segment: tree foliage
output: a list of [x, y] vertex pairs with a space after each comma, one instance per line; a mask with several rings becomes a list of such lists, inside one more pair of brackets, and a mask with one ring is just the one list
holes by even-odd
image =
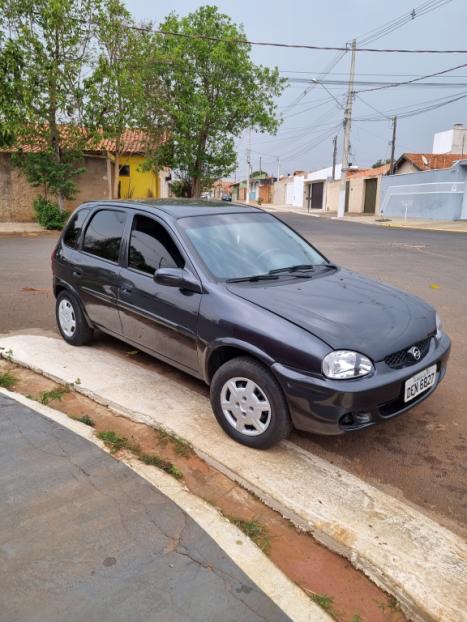
[[382, 160], [383, 159], [378, 159], [377, 161], [372, 164], [372, 168], [377, 168], [384, 165], [384, 164], [388, 164], [390, 161], [390, 159]]
[[[86, 138], [80, 123], [83, 99], [82, 76], [89, 63], [92, 46], [92, 17], [99, 3], [94, 0], [0, 0], [0, 8], [3, 18], [3, 37], [5, 41], [1, 54], [4, 64], [12, 54], [19, 60], [21, 67], [20, 75], [10, 72], [3, 75], [12, 93], [9, 105], [9, 112], [13, 121], [6, 129], [19, 149], [15, 162], [30, 177], [38, 170], [37, 182], [41, 179], [45, 170], [50, 171], [54, 181], [49, 180], [48, 186], [55, 194], [62, 211], [64, 199], [73, 196], [75, 189], [73, 178], [77, 173], [72, 164], [80, 157]], [[44, 157], [39, 157], [30, 150], [43, 152]], [[61, 131], [61, 126], [65, 127], [67, 131]]]
[[128, 128], [142, 128], [142, 111], [146, 105], [145, 77], [148, 65], [148, 56], [152, 50], [151, 41], [153, 36], [143, 28], [138, 28], [128, 11], [119, 0], [107, 0], [98, 13], [95, 24], [95, 32], [97, 43], [97, 56], [92, 74], [85, 80], [84, 85], [86, 94], [84, 123], [88, 129], [93, 131], [97, 139], [104, 137], [112, 139], [115, 145], [114, 156], [114, 179], [113, 196], [118, 197], [118, 182], [119, 160], [124, 148], [124, 134]]
[[230, 174], [236, 166], [235, 140], [247, 127], [262, 132], [275, 132], [278, 126], [274, 97], [282, 93], [283, 83], [277, 70], [255, 65], [250, 56], [251, 46], [247, 43], [242, 27], [235, 25], [228, 16], [221, 13], [213, 6], [204, 6], [182, 18], [171, 13], [159, 27], [167, 35], [155, 35], [153, 45], [154, 55], [164, 62], [153, 62], [152, 80], [147, 81], [149, 110], [154, 116], [145, 124], [149, 127], [168, 126], [167, 140], [153, 155], [152, 162], [156, 167], [168, 166], [174, 169], [185, 184], [189, 184], [192, 196], [198, 197], [205, 182]]
[[13, 160], [33, 186], [42, 186], [44, 201], [56, 200], [62, 211], [65, 199], [72, 199], [76, 192], [76, 178], [80, 173], [84, 148], [93, 140], [110, 137], [115, 145], [114, 196], [118, 185], [119, 158], [123, 148], [123, 137], [127, 128], [141, 128], [148, 136], [148, 157], [146, 166], [155, 171], [167, 166], [174, 170], [177, 191], [184, 196], [197, 196], [213, 181], [232, 172], [236, 164], [235, 140], [247, 127], [262, 132], [274, 132], [278, 125], [274, 98], [282, 92], [283, 84], [277, 70], [255, 65], [242, 28], [212, 6], [204, 6], [184, 17], [170, 14], [159, 27], [166, 35], [153, 30], [151, 25], [137, 26], [121, 0], [0, 0], [0, 145], [11, 145], [17, 150]]

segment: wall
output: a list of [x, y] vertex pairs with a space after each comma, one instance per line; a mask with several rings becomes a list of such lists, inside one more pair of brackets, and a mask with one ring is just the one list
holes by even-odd
[[381, 187], [381, 212], [385, 217], [404, 218], [407, 212], [407, 218], [418, 218], [438, 220], [457, 220], [461, 218], [467, 218], [467, 209], [463, 210], [464, 195], [467, 182], [467, 159], [448, 169], [433, 170], [401, 175], [386, 176], [382, 178]]
[[65, 202], [65, 206], [68, 211], [72, 211], [76, 207], [83, 202], [87, 201], [103, 199], [108, 199], [109, 195], [109, 189], [107, 177], [107, 166], [105, 157], [86, 156], [84, 160], [85, 172], [75, 179], [78, 187], [78, 192], [74, 200]]
[[[16, 168], [12, 166], [10, 153], [0, 153], [0, 222], [29, 222], [35, 220], [35, 214], [33, 208], [33, 200], [42, 193], [42, 188], [33, 188]], [[105, 158], [99, 158], [92, 156], [85, 159], [86, 172], [75, 178], [79, 191], [74, 201], [65, 201], [65, 207], [69, 212], [84, 201], [108, 198], [108, 186], [106, 173], [107, 171]]]
[[451, 149], [453, 142], [453, 130], [451, 129], [446, 131], [435, 133], [434, 136], [432, 152], [438, 154], [449, 153]]
[[284, 205], [286, 200], [285, 196], [286, 188], [286, 178], [282, 178], [274, 183], [273, 204], [276, 205]]
[[32, 188], [21, 173], [11, 165], [11, 155], [7, 153], [0, 153], [0, 222], [7, 222], [11, 221], [24, 222], [32, 221], [34, 216], [32, 206], [33, 201], [40, 193], [40, 189]]
[[[306, 181], [324, 181], [332, 178], [332, 166], [330, 166], [307, 174]], [[340, 180], [341, 176], [341, 172], [342, 166], [341, 164], [336, 164], [335, 173], [335, 180]]]
[[144, 160], [144, 156], [140, 155], [124, 155], [119, 158], [120, 167], [126, 165], [130, 167], [130, 176], [119, 176], [120, 188], [119, 196], [122, 198], [131, 198], [136, 199], [143, 198], [157, 198], [160, 196], [159, 191], [159, 177], [154, 172], [140, 170]]
[[349, 189], [350, 193], [349, 202], [349, 206], [348, 213], [363, 213], [364, 209], [364, 205], [365, 187], [364, 180], [365, 178], [360, 177], [355, 179], [349, 178], [350, 184]]
[[339, 179], [334, 181], [328, 181], [325, 185], [325, 211], [332, 212], [337, 212], [339, 200], [340, 183]]
[[461, 126], [442, 132], [437, 133], [434, 135], [433, 148], [433, 153], [440, 154], [446, 153], [461, 154], [462, 152], [467, 153], [467, 129]]
[[404, 161], [397, 169], [397, 174], [405, 174], [414, 173], [418, 171], [418, 170], [410, 161], [404, 160]]

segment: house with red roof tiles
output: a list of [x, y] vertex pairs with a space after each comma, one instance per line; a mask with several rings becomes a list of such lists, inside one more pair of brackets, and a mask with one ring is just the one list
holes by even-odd
[[[157, 198], [169, 196], [170, 170], [164, 170], [158, 173], [145, 169], [143, 165], [149, 145], [147, 135], [139, 129], [127, 129], [117, 147], [116, 140], [93, 135], [86, 139], [84, 151], [84, 164], [85, 171], [74, 179], [79, 189], [74, 200], [65, 202], [65, 208], [70, 211], [84, 201], [114, 198]], [[36, 141], [33, 145], [23, 140], [23, 144], [12, 147], [4, 147], [0, 149], [0, 222], [16, 221], [21, 223], [34, 220], [33, 202], [43, 189], [31, 187], [18, 169], [12, 165], [11, 154], [19, 149], [25, 152], [39, 152], [45, 147]], [[61, 125], [60, 130], [63, 139], [70, 132], [76, 132], [76, 128]], [[117, 161], [118, 163], [118, 178], [117, 193], [113, 191]]]

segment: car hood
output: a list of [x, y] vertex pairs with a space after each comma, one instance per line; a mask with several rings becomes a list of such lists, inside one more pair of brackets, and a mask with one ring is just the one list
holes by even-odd
[[362, 353], [377, 361], [381, 360], [387, 355], [409, 346], [425, 338], [436, 330], [435, 311], [431, 306], [414, 296], [347, 270], [340, 269], [332, 273], [316, 275], [309, 279], [298, 279], [265, 283], [229, 284], [228, 288], [230, 292], [291, 322], [318, 337], [334, 349], [351, 349]]

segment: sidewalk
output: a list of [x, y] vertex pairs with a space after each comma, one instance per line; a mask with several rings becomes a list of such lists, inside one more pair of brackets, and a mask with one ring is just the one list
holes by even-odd
[[310, 212], [302, 208], [295, 208], [285, 205], [262, 204], [260, 208], [273, 212], [285, 212], [311, 216], [336, 220], [340, 222], [350, 222], [362, 224], [376, 225], [386, 227], [440, 231], [467, 233], [467, 220], [449, 221], [439, 221], [427, 219], [420, 219], [410, 218], [406, 220], [402, 219], [387, 218], [383, 215], [353, 214], [347, 214], [342, 218], [337, 218], [336, 212], [324, 212], [321, 210], [313, 210]]
[[5, 234], [9, 235], [16, 234], [33, 234], [44, 233], [48, 231], [41, 227], [38, 223], [34, 222], [0, 222], [0, 235]]
[[61, 340], [41, 337], [19, 335], [2, 338], [0, 345], [9, 353], [10, 360], [64, 383], [72, 383], [79, 378], [75, 389], [133, 420], [161, 428], [187, 441], [201, 458], [253, 493], [304, 531], [312, 533], [324, 545], [346, 557], [378, 585], [393, 595], [411, 619], [419, 621], [448, 622], [462, 619], [467, 607], [465, 580], [467, 549], [460, 538], [412, 507], [287, 441], [267, 452], [255, 452], [231, 441], [214, 421], [207, 399], [201, 394], [162, 374], [148, 370], [94, 348], [72, 348]]
[[[240, 620], [285, 622], [290, 619], [237, 565], [187, 513], [128, 467], [69, 429], [0, 393], [0, 497], [3, 503], [0, 518], [0, 617], [5, 622], [20, 620], [26, 622], [61, 622], [65, 617], [70, 622], [97, 620], [101, 622], [145, 622], [151, 620], [177, 622], [236, 622]], [[323, 622], [328, 617], [320, 611], [311, 617], [303, 611], [302, 620]], [[278, 590], [287, 591], [287, 587], [276, 580]], [[236, 532], [237, 543], [248, 549], [248, 542], [239, 542]], [[271, 572], [264, 565], [258, 572]]]

